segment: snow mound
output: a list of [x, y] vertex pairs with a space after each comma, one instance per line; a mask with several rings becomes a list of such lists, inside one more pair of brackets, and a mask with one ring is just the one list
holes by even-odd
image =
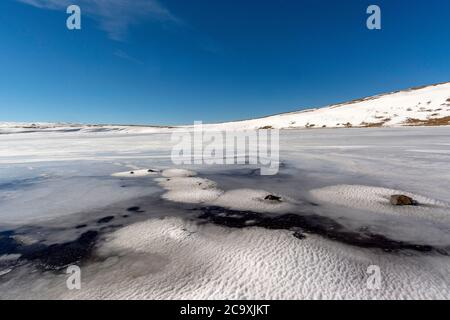
[[185, 203], [204, 203], [208, 205], [218, 206], [234, 210], [238, 210], [269, 213], [282, 213], [294, 209], [296, 202], [290, 198], [282, 197], [278, 200], [272, 200], [264, 199], [270, 195], [274, 195], [269, 192], [263, 190], [247, 189], [238, 189], [225, 192], [219, 189], [216, 182], [208, 179], [192, 176], [197, 173], [188, 170], [178, 169], [169, 169], [162, 172], [165, 177], [169, 176], [172, 178], [159, 178], [155, 179], [167, 192], [162, 195], [162, 198], [171, 201]]
[[[335, 185], [309, 191], [313, 197], [318, 200], [327, 203], [363, 210], [367, 210], [383, 214], [394, 215], [431, 220], [440, 222], [450, 221], [450, 204], [445, 202], [404, 191], [379, 187], [359, 185]], [[390, 204], [390, 195], [402, 194], [410, 197], [418, 202], [418, 206], [394, 206]]]
[[156, 180], [159, 181], [159, 185], [168, 190], [187, 190], [195, 188], [198, 189], [204, 189], [202, 190], [216, 188], [218, 184], [211, 180], [203, 178], [195, 177], [178, 177], [174, 178], [168, 178], [166, 179], [164, 178]]
[[117, 177], [132, 177], [130, 178], [137, 177], [141, 177], [154, 176], [159, 174], [159, 172], [158, 170], [150, 169], [140, 169], [138, 170], [134, 170], [116, 173], [112, 174], [112, 176]]
[[169, 191], [163, 194], [161, 198], [175, 202], [196, 204], [203, 203], [208, 203], [218, 198], [218, 197], [224, 192], [218, 189], [201, 189], [198, 188], [190, 190], [177, 190]]
[[173, 177], [192, 177], [197, 175], [198, 174], [194, 171], [183, 169], [175, 168], [171, 168], [173, 169], [167, 169], [162, 172], [162, 176], [170, 178]]
[[[149, 219], [116, 231], [98, 250], [98, 254], [105, 257], [120, 253], [119, 261], [103, 269], [96, 264], [86, 265], [83, 269], [83, 289], [71, 291], [61, 289], [62, 298], [93, 299], [303, 299], [449, 299], [448, 282], [442, 280], [449, 276], [447, 258], [439, 256], [427, 257], [388, 255], [336, 243], [311, 235], [301, 241], [292, 236], [291, 232], [258, 228], [244, 229], [231, 229], [208, 224], [201, 225], [179, 218]], [[369, 290], [367, 284], [371, 274], [366, 271], [371, 264], [379, 266], [382, 273], [381, 287], [377, 290]], [[152, 266], [146, 269], [134, 263], [137, 254]], [[130, 265], [133, 272], [128, 272]]]
[[0, 277], [9, 273], [14, 269], [8, 268], [10, 269], [0, 270]]
[[12, 261], [18, 260], [21, 256], [20, 254], [7, 254], [5, 255], [1, 255], [0, 258], [0, 262], [11, 261]]
[[221, 195], [217, 200], [212, 203], [213, 205], [236, 210], [270, 213], [278, 213], [287, 212], [295, 208], [295, 201], [289, 198], [281, 197], [281, 201], [265, 200], [266, 197], [272, 193], [263, 190], [247, 189], [237, 189], [228, 191]]
[[[162, 195], [162, 198], [171, 201], [185, 203], [204, 203], [213, 201], [219, 197], [223, 192], [222, 190], [218, 189], [216, 183], [208, 179], [196, 177], [189, 177], [183, 176], [163, 179], [165, 178], [157, 179], [159, 185], [168, 191]], [[175, 176], [184, 173], [182, 172], [174, 171]]]

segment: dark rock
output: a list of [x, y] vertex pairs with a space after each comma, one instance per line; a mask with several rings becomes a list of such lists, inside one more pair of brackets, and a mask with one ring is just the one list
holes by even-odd
[[417, 201], [416, 201], [410, 197], [409, 197], [405, 195], [392, 195], [390, 198], [390, 203], [393, 205], [398, 206], [413, 205], [417, 205]]
[[134, 171], [131, 171], [130, 174], [134, 174]]
[[74, 228], [79, 229], [85, 228], [88, 226], [85, 224], [81, 224], [79, 225], [78, 225]]
[[269, 194], [271, 195], [267, 195], [264, 199], [264, 200], [268, 200], [273, 201], [281, 202], [281, 197], [280, 197], [273, 195]]
[[132, 206], [134, 207], [130, 207], [126, 210], [129, 212], [143, 213], [144, 211], [141, 210], [139, 206]]
[[299, 232], [296, 232], [292, 235], [295, 237], [301, 240], [305, 239], [306, 237], [303, 233]]

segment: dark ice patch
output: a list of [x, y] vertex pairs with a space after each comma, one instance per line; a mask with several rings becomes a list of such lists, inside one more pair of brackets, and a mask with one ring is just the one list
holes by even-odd
[[329, 239], [350, 245], [366, 248], [378, 248], [388, 252], [400, 250], [412, 250], [422, 252], [429, 252], [434, 251], [448, 256], [448, 251], [444, 248], [438, 248], [428, 245], [411, 243], [390, 239], [383, 235], [370, 232], [368, 228], [357, 231], [348, 230], [342, 225], [330, 218], [313, 214], [286, 214], [274, 216], [270, 216], [265, 214], [246, 211], [231, 210], [220, 207], [204, 207], [199, 209], [202, 213], [198, 218], [220, 225], [233, 228], [256, 227], [262, 227], [268, 229], [281, 229], [294, 231], [293, 236], [300, 239], [305, 239], [305, 233], [317, 234]]
[[74, 241], [58, 244], [47, 245], [41, 244], [26, 246], [22, 248], [18, 252], [22, 254], [21, 259], [32, 261], [37, 263], [38, 266], [45, 270], [58, 270], [72, 264], [75, 264], [90, 256], [95, 243], [98, 237], [98, 231], [87, 231]]
[[111, 232], [115, 231], [123, 227], [124, 226], [120, 224], [118, 225], [108, 225], [101, 228], [100, 229], [100, 230], [102, 233]]
[[12, 230], [6, 230], [4, 231], [0, 231], [0, 238], [3, 237], [8, 237], [12, 235], [14, 235], [14, 231]]
[[28, 261], [34, 262], [40, 268], [44, 270], [58, 270], [69, 265], [78, 263], [89, 257], [98, 237], [98, 231], [87, 231], [80, 236], [76, 240], [59, 244], [55, 244], [47, 245], [43, 243], [35, 243], [30, 245], [26, 245], [18, 242], [13, 238], [14, 233], [3, 236], [0, 237], [0, 255], [7, 254], [21, 254], [19, 261], [23, 262]]
[[108, 216], [101, 218], [98, 220], [97, 221], [98, 224], [102, 224], [107, 223], [114, 219], [116, 217], [112, 216]]
[[14, 231], [8, 231], [10, 230], [6, 231], [0, 232], [0, 255], [10, 254], [15, 252], [17, 246], [16, 241], [12, 238], [10, 237], [14, 235]]

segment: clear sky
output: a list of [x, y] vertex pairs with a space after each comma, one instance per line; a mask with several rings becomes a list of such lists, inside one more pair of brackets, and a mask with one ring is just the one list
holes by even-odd
[[[413, 86], [450, 81], [450, 1], [444, 0], [291, 0], [0, 0], [0, 121], [60, 121], [94, 123], [181, 124], [195, 121], [214, 122], [248, 118], [324, 105]], [[369, 4], [378, 4], [382, 11], [382, 30], [367, 30], [366, 25], [366, 10]], [[66, 26], [68, 4], [78, 4], [82, 11], [82, 30], [69, 31]]]

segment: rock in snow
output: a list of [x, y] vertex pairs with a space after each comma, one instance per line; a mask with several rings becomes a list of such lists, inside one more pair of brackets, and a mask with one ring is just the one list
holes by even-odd
[[267, 200], [281, 202], [281, 197], [270, 194], [271, 195], [268, 195], [263, 199]]
[[410, 197], [409, 197], [405, 195], [392, 195], [390, 198], [390, 203], [393, 205], [399, 206], [410, 205], [416, 205], [417, 203], [417, 201], [416, 201]]

